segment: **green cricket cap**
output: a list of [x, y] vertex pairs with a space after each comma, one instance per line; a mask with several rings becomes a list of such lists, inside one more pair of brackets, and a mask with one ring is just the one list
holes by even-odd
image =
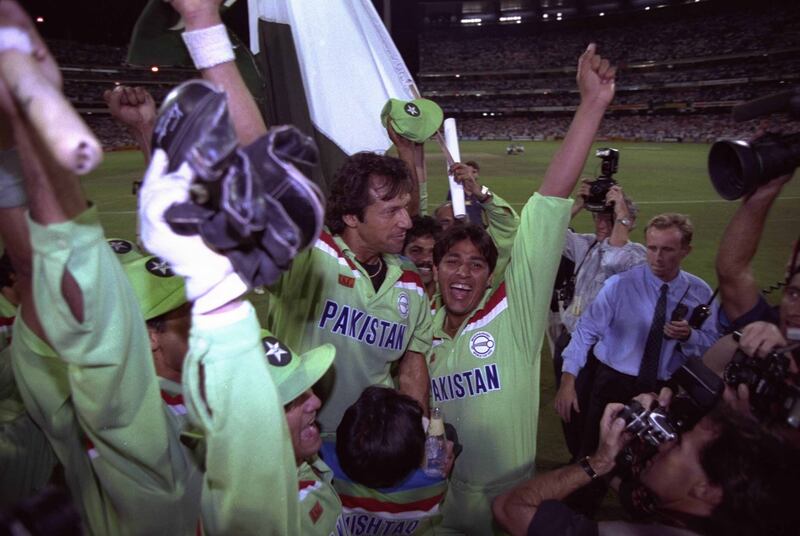
[[391, 98], [385, 104], [381, 113], [381, 122], [385, 128], [391, 120], [392, 127], [398, 134], [412, 141], [420, 143], [424, 142], [436, 133], [443, 121], [443, 111], [434, 101], [427, 99], [418, 99], [407, 101]]
[[175, 274], [165, 261], [155, 256], [141, 256], [137, 258], [130, 258], [128, 262], [123, 263], [123, 268], [137, 297], [144, 319], [149, 320], [178, 308], [187, 302], [183, 278]]
[[261, 329], [262, 344], [269, 371], [276, 385], [282, 404], [285, 405], [291, 402], [319, 381], [332, 365], [335, 355], [335, 349], [333, 345], [327, 343], [312, 349], [300, 355], [297, 354], [268, 331]]

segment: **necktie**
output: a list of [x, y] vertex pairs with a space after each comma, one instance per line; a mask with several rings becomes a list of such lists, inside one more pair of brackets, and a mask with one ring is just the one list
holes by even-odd
[[663, 333], [666, 317], [666, 307], [668, 284], [662, 284], [660, 291], [660, 295], [656, 305], [651, 326], [649, 331], [637, 380], [637, 388], [642, 392], [650, 392], [655, 391], [659, 364], [659, 361], [663, 339]]

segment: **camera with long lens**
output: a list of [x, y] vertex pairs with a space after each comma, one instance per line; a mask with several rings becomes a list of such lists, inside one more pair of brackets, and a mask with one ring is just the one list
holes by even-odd
[[796, 385], [785, 381], [791, 377], [789, 353], [800, 345], [794, 344], [784, 348], [775, 350], [763, 358], [753, 358], [738, 350], [725, 368], [723, 377], [727, 384], [734, 387], [744, 383], [748, 387], [751, 407], [758, 418], [763, 421], [773, 421], [782, 422], [795, 429], [800, 428], [800, 388]]
[[[734, 200], [748, 194], [772, 179], [792, 172], [800, 163], [800, 133], [782, 134], [770, 133], [750, 142], [739, 140], [722, 140], [713, 144], [709, 153], [708, 162], [709, 173], [712, 184], [721, 197], [728, 200]], [[800, 117], [800, 86], [793, 89], [770, 95], [741, 104], [733, 109], [733, 116], [736, 121], [742, 121], [775, 113], [787, 112], [796, 117]]]
[[673, 375], [669, 384], [675, 394], [668, 408], [661, 407], [654, 402], [653, 407], [645, 408], [637, 400], [631, 400], [617, 415], [626, 421], [626, 429], [639, 439], [630, 443], [620, 452], [617, 461], [622, 473], [639, 471], [646, 460], [654, 455], [659, 445], [677, 439], [681, 433], [694, 427], [697, 422], [717, 405], [724, 389], [724, 383], [716, 374], [705, 366], [699, 357], [690, 357]]
[[618, 171], [619, 153], [618, 149], [608, 148], [601, 148], [596, 151], [595, 156], [601, 159], [601, 173], [597, 178], [589, 183], [590, 188], [589, 195], [585, 197], [584, 207], [591, 212], [613, 212], [613, 206], [606, 205], [606, 196], [611, 187], [618, 183], [612, 177]]

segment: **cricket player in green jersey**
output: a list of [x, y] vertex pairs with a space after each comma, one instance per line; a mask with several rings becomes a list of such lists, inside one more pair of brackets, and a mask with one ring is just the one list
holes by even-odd
[[[429, 400], [429, 379], [425, 356], [430, 348], [430, 315], [422, 283], [412, 264], [399, 258], [406, 230], [410, 227], [409, 208], [415, 188], [407, 168], [397, 159], [361, 152], [349, 158], [334, 179], [326, 217], [327, 226], [313, 247], [295, 258], [291, 268], [270, 288], [269, 313], [265, 326], [291, 348], [302, 353], [326, 343], [332, 343], [341, 357], [321, 382], [323, 405], [319, 417], [323, 431], [333, 431], [345, 409], [354, 401], [366, 386], [374, 384], [396, 385], [426, 408]], [[231, 118], [240, 142], [246, 145], [267, 131], [254, 100], [244, 85], [233, 60], [211, 67], [198, 67], [205, 79], [223, 88], [226, 92]], [[209, 29], [222, 23], [218, 12], [222, 0], [172, 0], [172, 5], [192, 32]], [[393, 363], [397, 363], [396, 377], [389, 373]]]
[[[29, 200], [29, 214], [3, 210], [2, 233], [18, 274], [22, 274], [21, 309], [13, 328], [12, 359], [17, 385], [29, 413], [47, 437], [64, 468], [65, 476], [88, 534], [150, 534], [168, 531], [178, 534], [195, 534], [199, 517], [199, 473], [179, 439], [184, 418], [172, 391], [167, 402], [159, 383], [154, 362], [171, 365], [181, 351], [172, 343], [169, 357], [165, 353], [168, 339], [174, 338], [173, 320], [180, 324], [180, 311], [174, 319], [168, 316], [185, 301], [181, 281], [173, 277], [167, 292], [140, 302], [113, 251], [104, 240], [95, 209], [88, 207], [75, 176], [57, 167], [2, 85], [0, 92], [0, 105], [12, 124], [23, 167]], [[148, 333], [143, 317], [162, 321], [164, 338], [158, 329]], [[150, 274], [155, 286], [162, 290], [156, 274]], [[3, 9], [11, 9], [14, 3], [4, 2]]]
[[613, 97], [615, 69], [597, 54], [592, 43], [579, 59], [577, 80], [582, 98], [565, 139], [548, 168], [540, 188], [524, 207], [503, 283], [495, 288], [488, 287], [499, 254], [489, 235], [478, 226], [454, 226], [438, 240], [434, 250], [434, 263], [443, 305], [434, 318], [433, 348], [430, 355], [432, 403], [441, 407], [447, 420], [456, 426], [464, 448], [454, 468], [443, 507], [442, 533], [471, 534], [490, 534], [494, 532], [490, 499], [530, 476], [534, 468], [539, 401], [539, 359], [552, 289], [572, 203], [567, 198], [577, 181], [605, 110]]
[[[493, 240], [498, 250], [498, 260], [492, 278], [492, 285], [497, 286], [502, 280], [509, 260], [514, 239], [520, 220], [518, 215], [511, 205], [484, 185], [481, 185], [478, 179], [478, 172], [473, 165], [462, 163], [456, 163], [449, 169], [455, 181], [463, 186], [465, 195], [473, 199], [479, 203], [487, 232]], [[455, 220], [452, 205], [449, 201], [438, 207], [435, 211], [435, 217], [445, 231]]]
[[347, 160], [337, 173], [328, 202], [326, 217], [327, 229], [323, 231], [313, 248], [295, 258], [292, 266], [271, 289], [268, 329], [300, 352], [329, 342], [335, 346], [340, 357], [321, 383], [323, 403], [319, 416], [323, 431], [334, 431], [346, 408], [356, 400], [364, 388], [372, 384], [394, 385], [390, 372], [391, 364], [399, 360], [397, 383], [400, 391], [428, 405], [428, 374], [423, 355], [430, 349], [430, 314], [422, 280], [411, 262], [399, 256], [407, 230], [411, 225], [407, 207], [411, 182], [405, 165], [397, 159], [370, 153], [358, 153]]
[[333, 472], [318, 455], [323, 443], [315, 417], [322, 403], [311, 389], [330, 367], [334, 361], [335, 351], [332, 345], [326, 344], [299, 355], [266, 331], [262, 330], [262, 343], [267, 367], [276, 385], [285, 413], [297, 468], [299, 510], [301, 531], [303, 535], [324, 535], [347, 534], [342, 517], [342, 503], [332, 484]]
[[166, 153], [158, 148], [153, 156], [140, 193], [140, 225], [142, 241], [149, 249], [164, 256], [175, 271], [186, 278], [186, 288], [200, 297], [193, 303], [190, 348], [183, 372], [187, 404], [192, 421], [200, 427], [205, 439], [205, 478], [203, 490], [203, 527], [211, 534], [341, 534], [344, 526], [340, 521], [341, 503], [331, 486], [331, 471], [315, 456], [322, 444], [315, 419], [320, 402], [310, 389], [332, 365], [335, 349], [327, 344], [299, 356], [270, 334], [260, 338], [254, 307], [239, 298], [248, 288], [234, 270], [228, 258], [207, 248], [199, 235], [182, 236], [175, 233], [163, 217], [168, 208], [187, 199], [194, 173], [186, 162], [169, 174]]

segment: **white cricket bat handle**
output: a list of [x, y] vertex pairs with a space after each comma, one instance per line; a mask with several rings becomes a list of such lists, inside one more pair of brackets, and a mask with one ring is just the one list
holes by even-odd
[[[450, 166], [448, 164], [448, 177], [450, 189], [453, 212], [455, 218], [462, 219], [466, 217], [465, 198], [463, 186], [455, 181], [453, 175], [449, 170]], [[455, 162], [460, 162], [460, 152], [458, 142], [458, 138], [455, 120], [451, 117], [444, 120], [444, 137], [446, 146], [449, 154]]]
[[102, 159], [102, 149], [100, 143], [57, 87], [56, 89], [40, 70], [35, 59], [29, 54], [11, 49], [0, 52], [0, 75], [6, 83], [22, 111], [54, 157], [61, 166], [77, 174], [86, 174], [96, 167]]

